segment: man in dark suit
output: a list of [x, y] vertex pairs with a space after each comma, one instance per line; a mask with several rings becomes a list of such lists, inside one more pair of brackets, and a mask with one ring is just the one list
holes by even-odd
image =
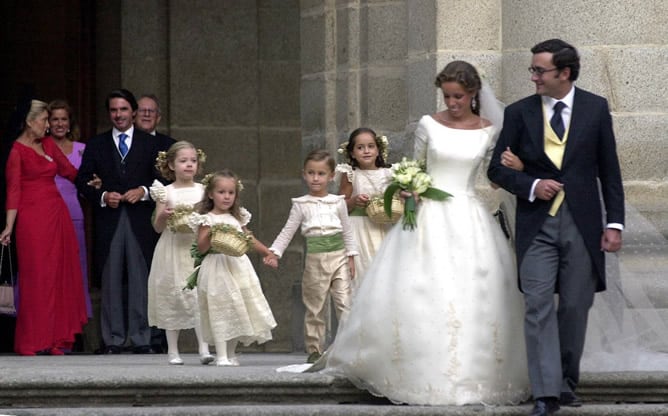
[[[579, 378], [579, 366], [584, 344], [588, 312], [593, 303], [594, 293], [605, 289], [604, 252], [615, 252], [621, 248], [624, 213], [624, 195], [610, 112], [606, 99], [573, 86], [580, 69], [578, 52], [574, 47], [557, 38], [536, 44], [532, 49], [531, 80], [536, 84], [536, 94], [506, 107], [503, 126], [488, 171], [489, 179], [517, 196], [516, 225], [516, 249], [520, 288], [525, 298], [525, 334], [531, 385], [535, 403], [531, 415], [549, 415], [558, 410], [560, 405], [577, 406], [582, 405], [575, 392]], [[501, 154], [508, 148], [524, 162], [523, 172], [504, 166]], [[554, 298], [555, 292], [559, 295], [557, 309]], [[600, 195], [602, 195], [605, 211], [601, 207]]]
[[[152, 140], [155, 140], [159, 151], [167, 151], [172, 144], [176, 142], [174, 139], [157, 131], [157, 127], [161, 119], [161, 110], [157, 96], [153, 94], [142, 94], [138, 100], [138, 108], [134, 120], [135, 127], [153, 136]], [[163, 329], [151, 327], [151, 346], [156, 352], [161, 353], [166, 352], [167, 348], [167, 343], [165, 333]], [[163, 183], [167, 180], [163, 178]]]
[[138, 101], [138, 109], [135, 118], [135, 126], [145, 132], [154, 136], [160, 150], [166, 151], [175, 141], [174, 139], [157, 131], [157, 127], [161, 119], [161, 112], [158, 98], [153, 94], [143, 94]]
[[[94, 270], [101, 280], [101, 329], [105, 353], [120, 353], [128, 338], [135, 353], [151, 353], [150, 342], [151, 334], [147, 317], [147, 278], [154, 247], [158, 236], [152, 228], [151, 219], [154, 203], [149, 197], [148, 188], [159, 175], [154, 166], [158, 150], [155, 140], [145, 132], [134, 128], [133, 123], [138, 104], [130, 91], [121, 89], [110, 92], [105, 103], [114, 128], [88, 141], [76, 181], [77, 188], [91, 203], [94, 209]], [[102, 184], [100, 189], [88, 185], [96, 173]]]

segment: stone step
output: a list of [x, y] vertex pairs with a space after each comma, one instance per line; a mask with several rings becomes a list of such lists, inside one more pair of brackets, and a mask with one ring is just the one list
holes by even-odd
[[[325, 376], [297, 376], [292, 380], [265, 381], [234, 377], [227, 377], [218, 381], [185, 379], [177, 382], [167, 380], [163, 381], [103, 382], [88, 380], [48, 383], [4, 383], [0, 395], [0, 408], [7, 407], [23, 408], [38, 407], [125, 406], [176, 406], [205, 404], [210, 405], [243, 405], [283, 403], [304, 404], [385, 403], [384, 399], [375, 398], [356, 388], [346, 381]], [[585, 374], [578, 390], [579, 396], [587, 403], [659, 403], [668, 402], [668, 374], [623, 374], [611, 373], [604, 376]]]
[[[19, 415], [84, 415], [210, 415], [219, 414], [260, 415], [264, 414], [317, 415], [358, 414], [402, 415], [421, 414], [465, 415], [470, 414], [517, 415], [528, 413], [529, 405], [488, 407], [478, 406], [448, 407], [397, 406], [357, 389], [346, 380], [322, 374], [278, 373], [275, 368], [305, 362], [304, 354], [245, 354], [240, 357], [241, 367], [201, 366], [195, 354], [181, 355], [187, 365], [169, 367], [166, 355], [123, 355], [104, 356], [89, 355], [57, 357], [26, 357], [0, 356], [0, 414]], [[578, 393], [586, 405], [571, 414], [572, 409], [564, 409], [560, 414], [607, 415], [668, 414], [668, 372], [583, 373]]]
[[[0, 415], [23, 416], [191, 416], [263, 416], [268, 415], [277, 416], [393, 416], [526, 416], [531, 411], [531, 405], [486, 407], [480, 406], [412, 406], [349, 404], [336, 405], [332, 404], [311, 405], [295, 404], [269, 404], [265, 405], [248, 405], [242, 406], [234, 405], [216, 406], [206, 405], [163, 407], [102, 407], [66, 408], [0, 409]], [[668, 404], [588, 404], [580, 408], [563, 408], [556, 414], [560, 416], [647, 416], [668, 414]]]

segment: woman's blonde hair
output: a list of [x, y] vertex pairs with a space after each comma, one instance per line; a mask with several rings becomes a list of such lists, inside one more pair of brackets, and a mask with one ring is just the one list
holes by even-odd
[[34, 120], [43, 113], [47, 111], [47, 103], [35, 99], [31, 100], [30, 108], [26, 116], [24, 123], [24, 130], [28, 128], [28, 122]]
[[196, 151], [198, 164], [197, 170], [197, 174], [201, 173], [206, 157], [205, 153], [200, 149], [195, 148], [193, 144], [187, 141], [178, 141], [173, 144], [170, 147], [167, 151], [162, 151], [158, 153], [155, 166], [164, 178], [173, 182], [176, 178], [174, 172], [169, 165], [174, 163], [178, 152], [184, 149], [192, 149]]

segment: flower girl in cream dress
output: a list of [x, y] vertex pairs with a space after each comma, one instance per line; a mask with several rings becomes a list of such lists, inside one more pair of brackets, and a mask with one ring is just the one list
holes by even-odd
[[[214, 251], [211, 243], [212, 229], [220, 224], [249, 235], [246, 225], [250, 222], [251, 214], [244, 208], [240, 206], [239, 193], [242, 189], [241, 182], [235, 174], [227, 169], [208, 175], [205, 179], [205, 194], [198, 208], [201, 215], [191, 215], [189, 219], [191, 226], [197, 230], [197, 247], [200, 253], [204, 253], [197, 279], [197, 289], [204, 340], [216, 344], [216, 366], [238, 366], [239, 362], [235, 354], [236, 345], [240, 342], [246, 346], [254, 342], [260, 344], [272, 339], [271, 330], [277, 325], [272, 312], [264, 295], [257, 275], [250, 260], [247, 255], [234, 256]], [[266, 246], [252, 236], [252, 247], [265, 257], [270, 254]]]
[[194, 205], [201, 200], [203, 193], [203, 185], [194, 181], [194, 177], [200, 170], [205, 158], [205, 154], [186, 141], [180, 141], [173, 144], [167, 152], [160, 152], [156, 166], [165, 178], [175, 182], [165, 186], [156, 180], [150, 188], [150, 194], [156, 202], [156, 210], [153, 221], [154, 228], [161, 236], [155, 248], [148, 281], [148, 313], [149, 325], [165, 329], [168, 347], [168, 356], [169, 364], [182, 365], [183, 361], [179, 354], [178, 339], [180, 330], [194, 328], [199, 344], [200, 360], [202, 364], [207, 364], [214, 360], [206, 343], [202, 341], [198, 304], [196, 291], [183, 291], [186, 279], [193, 270], [193, 260], [189, 252], [195, 236], [186, 221], [187, 215], [193, 212]]
[[346, 156], [348, 164], [340, 164], [336, 167], [336, 171], [340, 176], [340, 183], [339, 194], [344, 195], [349, 214], [351, 226], [354, 238], [358, 245], [359, 255], [355, 257], [355, 263], [356, 277], [353, 281], [353, 288], [359, 287], [366, 271], [386, 234], [389, 230], [391, 223], [376, 223], [369, 219], [366, 212], [366, 208], [374, 198], [382, 198], [385, 190], [392, 179], [390, 169], [386, 162], [388, 142], [384, 136], [377, 136], [375, 132], [368, 128], [361, 127], [352, 132], [348, 141], [342, 144], [338, 151]]

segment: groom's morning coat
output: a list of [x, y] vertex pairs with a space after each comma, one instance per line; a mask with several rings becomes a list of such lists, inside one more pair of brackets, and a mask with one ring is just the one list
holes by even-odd
[[[537, 95], [527, 97], [507, 107], [505, 111], [503, 127], [496, 145], [488, 171], [489, 179], [517, 196], [516, 229], [516, 241], [517, 261], [520, 266], [524, 255], [546, 219], [552, 202], [536, 199], [532, 202], [528, 200], [533, 182], [537, 179], [553, 179], [563, 183], [566, 201], [591, 257], [598, 277], [597, 291], [605, 290], [605, 277], [604, 254], [601, 250], [601, 239], [604, 223], [624, 223], [624, 195], [610, 113], [607, 102], [604, 98], [575, 87], [569, 131], [561, 170], [557, 168], [544, 151], [544, 125], [541, 96]], [[508, 147], [524, 162], [524, 170], [520, 172], [500, 165], [500, 155]], [[601, 207], [597, 178], [600, 179], [604, 208]]]

